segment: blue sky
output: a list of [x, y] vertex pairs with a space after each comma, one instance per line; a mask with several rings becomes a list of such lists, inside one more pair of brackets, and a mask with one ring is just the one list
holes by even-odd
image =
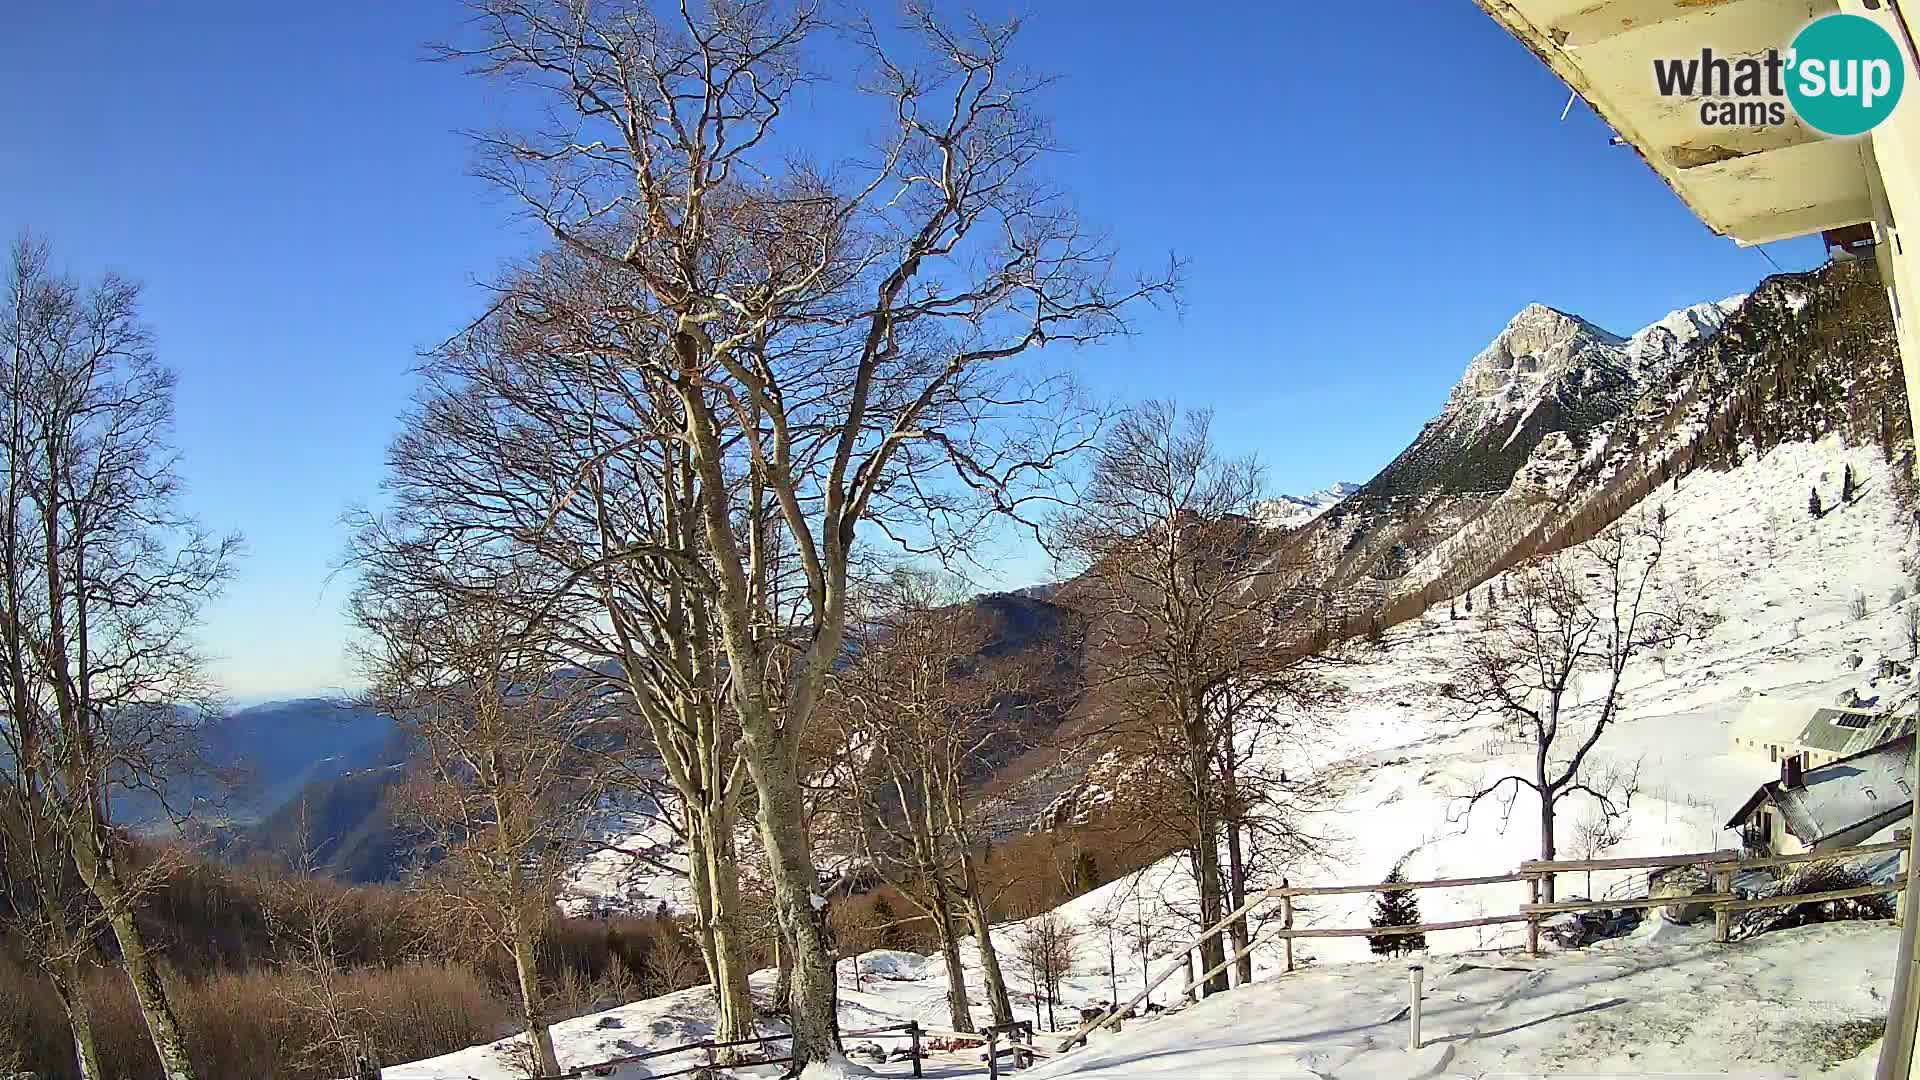
[[[1080, 354], [1073, 363], [1098, 391], [1121, 398], [1167, 396], [1216, 410], [1223, 443], [1262, 455], [1277, 490], [1298, 492], [1373, 475], [1435, 411], [1470, 357], [1527, 301], [1562, 307], [1624, 334], [1679, 306], [1746, 290], [1772, 269], [1762, 255], [1712, 235], [1581, 105], [1562, 123], [1566, 89], [1467, 0], [1317, 5], [1048, 0], [1017, 8], [987, 0], [982, 14], [1026, 13], [1022, 59], [1059, 77], [1050, 105], [1068, 153], [1050, 167], [1130, 256], [1150, 265], [1174, 250], [1191, 260], [1185, 314], [1143, 317], [1133, 339]], [[13, 12], [0, 58], [0, 230], [45, 233], [68, 269], [89, 275], [109, 266], [143, 279], [162, 354], [182, 374], [178, 430], [193, 507], [212, 527], [244, 531], [251, 551], [204, 635], [228, 690], [245, 701], [341, 685], [344, 582], [328, 577], [342, 546], [341, 511], [376, 496], [383, 450], [408, 393], [414, 357], [478, 312], [481, 279], [532, 241], [510, 206], [468, 174], [463, 129], [484, 126], [505, 108], [496, 90], [422, 59], [422, 43], [455, 33], [463, 12], [449, 0], [291, 4], [204, 0], [164, 6], [73, 0]], [[1768, 248], [1787, 270], [1814, 264], [1818, 245], [1806, 240]]]

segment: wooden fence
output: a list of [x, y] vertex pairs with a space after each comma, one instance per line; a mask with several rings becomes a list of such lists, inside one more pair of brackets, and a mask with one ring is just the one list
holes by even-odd
[[[998, 1078], [1003, 1050], [1016, 1070], [1030, 1066], [1036, 1057], [1050, 1053], [1038, 1046], [1032, 1022], [1016, 1021], [1002, 1028], [990, 1026], [973, 1033], [926, 1027], [911, 1021], [895, 1025], [841, 1032], [841, 1040], [894, 1036], [908, 1039], [912, 1076], [922, 1078], [926, 1055], [925, 1040], [939, 1038], [951, 1043], [966, 1043], [983, 1049], [990, 1078]], [[708, 1040], [675, 1045], [575, 1066], [554, 1074], [535, 1077], [531, 1080], [577, 1080], [608, 1075], [622, 1066], [687, 1054], [703, 1054], [704, 1060], [670, 1072], [649, 1073], [650, 1080], [696, 1075], [717, 1076], [729, 1069], [753, 1066], [790, 1064], [791, 1056], [759, 1057], [733, 1062], [719, 1061], [718, 1050], [791, 1042], [790, 1033], [727, 1041]], [[362, 1058], [355, 1080], [379, 1080], [380, 1071]]]
[[[1178, 958], [1132, 998], [1081, 1024], [1057, 1046], [1059, 1053], [1085, 1041], [1091, 1032], [1118, 1024], [1177, 972], [1187, 975], [1182, 997], [1195, 1002], [1206, 996], [1205, 984], [1259, 947], [1277, 939], [1284, 943], [1284, 971], [1295, 971], [1293, 940], [1311, 938], [1384, 937], [1520, 923], [1527, 924], [1526, 947], [1530, 955], [1538, 955], [1540, 923], [1554, 914], [1690, 905], [1707, 905], [1715, 913], [1715, 941], [1728, 942], [1734, 914], [1752, 910], [1891, 893], [1896, 894], [1896, 921], [1904, 917], [1908, 839], [1903, 829], [1894, 841], [1792, 855], [1747, 857], [1735, 850], [1641, 857], [1523, 862], [1514, 873], [1462, 878], [1307, 887], [1283, 884], [1260, 892], [1195, 937], [1176, 954]], [[1396, 927], [1294, 927], [1294, 899], [1304, 897], [1441, 889], [1525, 882], [1529, 898], [1514, 913]], [[1894, 882], [1803, 894], [1782, 893], [1744, 899], [1732, 889], [1738, 871], [1841, 859], [1899, 851], [1899, 869]], [[1668, 870], [1700, 866], [1709, 877], [1711, 892], [1696, 895], [1541, 902], [1544, 883], [1560, 874], [1599, 870]], [[1255, 912], [1278, 900], [1280, 917], [1249, 937], [1246, 945], [1196, 976], [1206, 944], [1239, 922], [1251, 930]]]
[[[1284, 943], [1284, 971], [1295, 971], [1293, 944], [1295, 939], [1393, 936], [1519, 923], [1527, 923], [1527, 951], [1537, 956], [1540, 923], [1549, 916], [1561, 913], [1708, 904], [1716, 915], [1716, 941], [1728, 942], [1733, 915], [1750, 910], [1892, 893], [1896, 894], [1896, 920], [1904, 917], [1908, 840], [1904, 829], [1895, 841], [1797, 855], [1748, 857], [1731, 850], [1663, 856], [1569, 861], [1527, 861], [1515, 873], [1474, 877], [1350, 885], [1298, 887], [1287, 884], [1264, 890], [1197, 936], [1177, 953], [1178, 960], [1149, 981], [1137, 996], [1081, 1024], [1051, 1050], [1041, 1046], [1031, 1023], [1021, 1022], [971, 1033], [926, 1028], [915, 1022], [841, 1033], [843, 1039], [895, 1036], [909, 1038], [914, 1077], [923, 1076], [924, 1038], [978, 1043], [984, 1050], [990, 1078], [998, 1078], [1000, 1050], [1005, 1047], [1015, 1070], [1031, 1064], [1035, 1058], [1065, 1052], [1102, 1027], [1115, 1027], [1175, 973], [1186, 972], [1185, 999], [1196, 1002], [1206, 996], [1204, 985], [1257, 948], [1277, 939]], [[1528, 899], [1515, 913], [1396, 927], [1294, 927], [1294, 898], [1456, 888], [1523, 882], [1528, 885]], [[1841, 859], [1899, 851], [1899, 871], [1894, 882], [1811, 893], [1744, 898], [1733, 892], [1733, 878], [1738, 871]], [[1598, 870], [1671, 869], [1700, 866], [1709, 876], [1712, 892], [1692, 895], [1540, 902], [1543, 882], [1559, 874]], [[653, 1080], [699, 1074], [715, 1075], [734, 1066], [718, 1060], [717, 1050], [790, 1042], [790, 1034], [738, 1040], [692, 1042], [582, 1065], [537, 1080], [570, 1080], [607, 1075], [620, 1066], [688, 1053], [703, 1053], [704, 1061], [671, 1072], [651, 1074]], [[1280, 916], [1223, 961], [1197, 975], [1205, 943], [1245, 920], [1250, 931], [1254, 912], [1277, 900]], [[737, 1065], [788, 1064], [792, 1057], [758, 1058]]]

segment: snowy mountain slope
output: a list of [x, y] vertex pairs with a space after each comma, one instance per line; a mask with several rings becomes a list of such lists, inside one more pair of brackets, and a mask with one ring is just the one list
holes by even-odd
[[1610, 520], [1654, 485], [1698, 463], [1730, 463], [1738, 457], [1735, 441], [1757, 447], [1844, 431], [1861, 442], [1885, 436], [1906, 401], [1892, 361], [1891, 319], [1884, 292], [1870, 270], [1830, 266], [1816, 272], [1771, 277], [1746, 296], [1678, 310], [1623, 340], [1550, 308], [1529, 308], [1474, 360], [1444, 409], [1392, 463], [1357, 493], [1301, 531], [1284, 565], [1300, 568], [1283, 594], [1296, 612], [1348, 618], [1388, 609], [1391, 622], [1530, 553], [1556, 546], [1582, 523]]
[[[1208, 1080], [1266, 1080], [1277, 1077], [1366, 1080], [1413, 1076], [1554, 1073], [1672, 1074], [1855, 1078], [1870, 1076], [1877, 1044], [1860, 1045], [1859, 1031], [1884, 1017], [1898, 930], [1883, 922], [1810, 925], [1727, 946], [1712, 944], [1710, 930], [1651, 923], [1641, 935], [1559, 955], [1479, 954], [1426, 963], [1421, 1048], [1407, 1049], [1407, 976], [1402, 963], [1332, 965], [1275, 978], [1095, 1035], [1088, 1046], [1040, 1064], [1032, 1080], [1204, 1077]], [[553, 1032], [562, 1067], [575, 1067], [710, 1037], [715, 1020], [703, 986], [556, 1024]], [[944, 981], [916, 978], [926, 960], [909, 954], [871, 953], [857, 979], [849, 961], [841, 969], [842, 1027], [851, 1032], [916, 1020], [937, 1029], [944, 1025]], [[515, 1061], [521, 1040], [511, 1039], [385, 1070], [388, 1080], [504, 1080], [523, 1075]], [[928, 1077], [984, 1077], [986, 1069], [975, 1051], [931, 1052], [922, 1070]], [[636, 1080], [698, 1065], [704, 1058], [696, 1051], [617, 1068], [605, 1074], [617, 1080]], [[1112, 988], [1102, 979], [1077, 976], [1062, 989], [1070, 1003], [1107, 998]], [[849, 1050], [904, 1051], [904, 1035], [850, 1037]], [[911, 1076], [910, 1063], [897, 1060], [854, 1067], [881, 1076]], [[776, 1066], [731, 1071], [742, 1076], [778, 1076]], [[771, 990], [769, 972], [755, 975], [757, 994]], [[1131, 974], [1118, 985], [1124, 994], [1140, 985]]]
[[[1737, 841], [1720, 826], [1755, 786], [1775, 776], [1776, 765], [1729, 753], [1726, 727], [1754, 692], [1825, 701], [1847, 691], [1904, 708], [1913, 691], [1910, 677], [1876, 684], [1871, 677], [1881, 657], [1905, 660], [1901, 603], [1890, 602], [1895, 590], [1913, 587], [1901, 563], [1915, 547], [1892, 496], [1892, 468], [1875, 448], [1850, 447], [1832, 436], [1818, 443], [1784, 445], [1729, 472], [1699, 471], [1647, 502], [1646, 513], [1667, 506], [1670, 543], [1655, 589], [1708, 599], [1721, 621], [1708, 638], [1653, 660], [1629, 677], [1625, 717], [1596, 752], [1606, 759], [1640, 762], [1641, 791], [1617, 855], [1715, 849]], [[1483, 805], [1462, 820], [1456, 796], [1528, 765], [1529, 744], [1514, 742], [1491, 718], [1462, 716], [1440, 697], [1478, 623], [1470, 617], [1448, 620], [1444, 600], [1434, 615], [1388, 630], [1384, 646], [1340, 674], [1345, 700], [1330, 707], [1331, 728], [1319, 761], [1289, 761], [1289, 770], [1318, 769], [1336, 777], [1341, 789], [1337, 807], [1311, 825], [1331, 839], [1324, 859], [1292, 871], [1294, 885], [1379, 881], [1404, 856], [1411, 877], [1436, 878], [1504, 873], [1539, 852], [1523, 806], [1508, 830], [1498, 807]], [[1124, 916], [1174, 927], [1190, 922], [1193, 893], [1183, 861], [1174, 858], [1073, 903], [1136, 903], [1145, 911]], [[1518, 884], [1421, 893], [1421, 911], [1431, 921], [1459, 919], [1512, 909], [1522, 898]], [[1371, 896], [1320, 897], [1299, 919], [1305, 925], [1362, 925]], [[1515, 943], [1519, 930], [1491, 928], [1430, 934], [1429, 945], [1439, 952]], [[1806, 490], [1836, 491], [1848, 464], [1861, 479], [1859, 498], [1815, 521], [1805, 512]], [[1369, 954], [1362, 938], [1304, 942], [1296, 952], [1329, 961], [1363, 960]], [[1621, 873], [1561, 883], [1562, 893], [1604, 892], [1632, 875]], [[1570, 852], [1579, 805], [1561, 814], [1562, 850]], [[1856, 592], [1867, 599], [1864, 619], [1850, 614]]]
[[[1430, 933], [1429, 1047], [1409, 1058], [1393, 1015], [1404, 998], [1404, 965], [1372, 959], [1363, 938], [1300, 941], [1295, 955], [1306, 971], [1281, 978], [1278, 946], [1256, 950], [1256, 986], [1130, 1029], [1047, 1066], [1046, 1076], [1237, 1075], [1407, 1076], [1407, 1070], [1474, 1074], [1503, 1070], [1754, 1071], [1812, 1077], [1828, 1066], [1808, 1034], [1882, 1012], [1893, 933], [1876, 924], [1805, 928], [1718, 948], [1655, 924], [1653, 937], [1534, 962], [1510, 953], [1465, 962], [1465, 954], [1519, 944], [1518, 927]], [[1697, 470], [1643, 505], [1648, 513], [1664, 503], [1673, 540], [1655, 588], [1709, 599], [1722, 618], [1707, 638], [1651, 662], [1631, 677], [1625, 718], [1598, 751], [1613, 760], [1640, 762], [1642, 785], [1616, 856], [1714, 849], [1736, 842], [1721, 823], [1778, 766], [1729, 752], [1727, 726], [1754, 692], [1824, 701], [1848, 690], [1905, 709], [1913, 704], [1912, 676], [1876, 681], [1877, 659], [1907, 657], [1895, 589], [1913, 587], [1901, 563], [1916, 552], [1881, 452], [1832, 438], [1780, 446], [1727, 471]], [[1389, 630], [1383, 646], [1340, 674], [1348, 693], [1330, 708], [1331, 735], [1312, 758], [1289, 763], [1336, 780], [1340, 802], [1321, 824], [1331, 841], [1323, 858], [1288, 870], [1296, 885], [1378, 881], [1403, 855], [1416, 878], [1502, 874], [1538, 852], [1524, 820], [1507, 829], [1496, 806], [1461, 818], [1454, 795], [1525, 764], [1526, 752], [1489, 720], [1456, 715], [1439, 697], [1477, 623], [1432, 616]], [[1184, 859], [1170, 859], [1072, 900], [1053, 914], [1079, 930], [1080, 953], [1063, 1002], [1069, 1007], [1130, 996], [1190, 938], [1193, 890]], [[841, 961], [847, 1027], [912, 1020], [945, 1026], [944, 974], [936, 959], [877, 951]], [[683, 1040], [712, 1018], [697, 989], [560, 1026], [565, 1061]], [[1433, 922], [1513, 910], [1526, 897], [1519, 884], [1421, 892], [1421, 915]], [[509, 1076], [496, 1047], [389, 1070], [396, 1079]], [[1300, 926], [1363, 926], [1371, 895], [1318, 898], [1297, 911]], [[1804, 510], [1807, 489], [1835, 492], [1849, 464], [1861, 482], [1858, 498], [1814, 520]], [[1029, 978], [1013, 957], [1021, 925], [995, 928], [1023, 1014], [1035, 1009]], [[1562, 895], [1603, 894], [1632, 875], [1621, 872], [1563, 877]], [[1565, 851], [1580, 807], [1561, 813]], [[956, 1059], [944, 1075], [977, 1074], [977, 1064]], [[970, 983], [980, 986], [971, 947], [964, 947]], [[1154, 999], [1168, 1004], [1180, 991], [1170, 983]], [[1852, 615], [1855, 593], [1866, 597], [1866, 615]]]
[[1271, 529], [1286, 529], [1297, 528], [1311, 522], [1360, 489], [1361, 485], [1348, 482], [1337, 482], [1305, 496], [1283, 495], [1263, 502], [1255, 508], [1253, 516], [1258, 524]]
[[1104, 1037], [1031, 1073], [1033, 1080], [1205, 1077], [1209, 1080], [1266, 1080], [1277, 1077], [1359, 1080], [1435, 1075], [1552, 1074], [1810, 1076], [1838, 1063], [1819, 1050], [1821, 1032], [1836, 1032], [1845, 1022], [1884, 1018], [1898, 932], [1885, 924], [1839, 924], [1800, 928], [1729, 947], [1713, 945], [1708, 931], [1683, 932], [1679, 940], [1611, 942], [1587, 951], [1535, 962], [1522, 956], [1485, 956], [1427, 964], [1421, 1048], [1408, 1049], [1406, 966], [1392, 963], [1330, 967], [1260, 983]]

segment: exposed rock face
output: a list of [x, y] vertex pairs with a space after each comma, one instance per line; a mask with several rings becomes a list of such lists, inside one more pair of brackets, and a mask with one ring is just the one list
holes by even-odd
[[1441, 417], [1469, 415], [1480, 421], [1496, 421], [1507, 413], [1528, 408], [1572, 373], [1579, 372], [1583, 381], [1589, 377], [1583, 369], [1592, 369], [1595, 377], [1616, 381], [1623, 373], [1624, 340], [1575, 316], [1535, 303], [1515, 315], [1498, 337], [1470, 362]]
[[[1648, 896], [1656, 898], [1686, 898], [1712, 894], [1712, 883], [1705, 873], [1695, 867], [1680, 867], [1662, 875], [1651, 883]], [[1665, 905], [1660, 910], [1663, 919], [1679, 925], [1690, 925], [1711, 913], [1710, 907], [1702, 903], [1683, 903]]]
[[1360, 489], [1361, 485], [1348, 482], [1338, 482], [1305, 496], [1283, 495], [1265, 501], [1254, 508], [1254, 519], [1264, 527], [1278, 529], [1299, 527], [1311, 522]]

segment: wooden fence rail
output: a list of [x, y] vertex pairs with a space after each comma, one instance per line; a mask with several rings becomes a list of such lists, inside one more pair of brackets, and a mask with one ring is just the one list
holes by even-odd
[[[1715, 941], [1728, 942], [1734, 914], [1759, 909], [1892, 893], [1897, 897], [1896, 920], [1904, 918], [1908, 837], [1903, 829], [1894, 841], [1792, 855], [1748, 857], [1733, 849], [1667, 855], [1578, 860], [1524, 861], [1514, 873], [1468, 877], [1354, 885], [1292, 886], [1286, 883], [1260, 892], [1174, 953], [1178, 960], [1150, 980], [1141, 992], [1079, 1025], [1058, 1044], [1056, 1053], [1084, 1043], [1093, 1031], [1117, 1026], [1158, 987], [1179, 971], [1187, 974], [1186, 1000], [1197, 1001], [1205, 996], [1205, 984], [1260, 946], [1277, 939], [1285, 944], [1284, 972], [1295, 970], [1292, 942], [1297, 939], [1396, 936], [1520, 923], [1527, 923], [1527, 951], [1537, 956], [1541, 921], [1554, 914], [1695, 905], [1712, 909], [1716, 923]], [[1525, 882], [1530, 896], [1514, 913], [1396, 927], [1294, 927], [1294, 898], [1469, 887]], [[1808, 893], [1745, 898], [1732, 890], [1736, 871], [1851, 858], [1895, 851], [1901, 853], [1899, 872], [1890, 883]], [[1670, 870], [1688, 867], [1703, 868], [1712, 884], [1710, 891], [1699, 894], [1540, 902], [1543, 885], [1561, 874], [1608, 870]], [[1192, 974], [1209, 939], [1220, 937], [1232, 925], [1246, 920], [1249, 928], [1257, 910], [1274, 899], [1281, 902], [1281, 920], [1249, 936], [1248, 944], [1197, 976]]]
[[[1732, 915], [1766, 908], [1894, 893], [1897, 921], [1905, 917], [1908, 837], [1903, 829], [1894, 841], [1785, 856], [1744, 857], [1742, 852], [1728, 850], [1659, 856], [1523, 862], [1513, 874], [1355, 885], [1281, 886], [1262, 890], [1179, 949], [1176, 962], [1151, 979], [1137, 995], [1080, 1024], [1050, 1051], [1041, 1047], [1032, 1023], [1021, 1022], [971, 1033], [926, 1028], [915, 1022], [841, 1033], [842, 1038], [902, 1035], [910, 1039], [914, 1077], [923, 1076], [924, 1037], [977, 1041], [984, 1047], [990, 1078], [998, 1078], [1000, 1049], [1008, 1049], [1015, 1069], [1084, 1043], [1094, 1030], [1116, 1026], [1174, 974], [1185, 971], [1188, 979], [1184, 997], [1195, 1002], [1206, 996], [1205, 984], [1262, 945], [1278, 940], [1286, 944], [1284, 971], [1294, 971], [1294, 939], [1397, 936], [1526, 922], [1528, 952], [1537, 955], [1539, 923], [1548, 915], [1573, 912], [1694, 905], [1710, 906], [1716, 917], [1716, 941], [1728, 942]], [[1528, 884], [1529, 901], [1519, 905], [1517, 913], [1395, 927], [1294, 927], [1294, 898], [1482, 886], [1519, 882]], [[1734, 872], [1899, 851], [1899, 868], [1893, 882], [1809, 893], [1743, 898], [1732, 890]], [[1703, 868], [1716, 886], [1705, 894], [1594, 900], [1538, 902], [1543, 883], [1559, 874], [1598, 870]], [[789, 1034], [726, 1041], [704, 1041], [651, 1050], [579, 1066], [539, 1080], [574, 1080], [606, 1073], [621, 1066], [680, 1054], [704, 1052], [704, 1062], [671, 1072], [651, 1074], [654, 1080], [736, 1067], [717, 1060], [716, 1050], [791, 1041]], [[1281, 919], [1248, 936], [1248, 944], [1194, 977], [1207, 943], [1243, 921], [1250, 931], [1254, 912], [1276, 899], [1281, 904]], [[750, 1064], [786, 1064], [792, 1057], [758, 1060]]]

